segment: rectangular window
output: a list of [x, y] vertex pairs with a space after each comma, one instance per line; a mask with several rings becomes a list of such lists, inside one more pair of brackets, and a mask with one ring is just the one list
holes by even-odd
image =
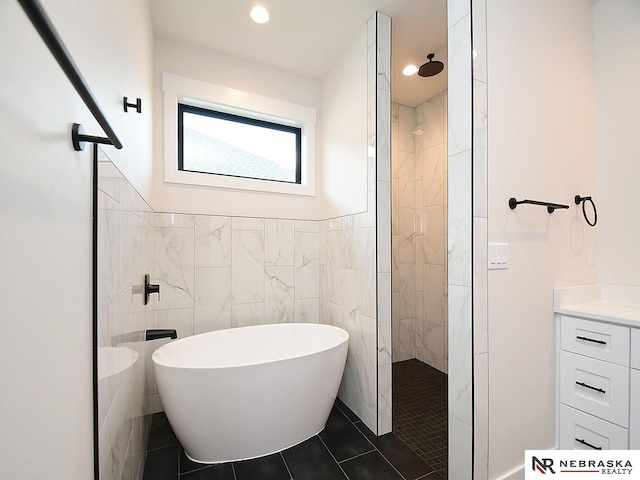
[[178, 170], [188, 172], [203, 173], [297, 184], [301, 184], [302, 176], [301, 168], [302, 132], [300, 128], [179, 103], [178, 108]]

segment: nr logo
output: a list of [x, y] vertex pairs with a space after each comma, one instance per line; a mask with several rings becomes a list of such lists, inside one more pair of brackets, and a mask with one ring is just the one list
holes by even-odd
[[555, 474], [553, 467], [553, 463], [554, 463], [553, 459], [545, 458], [540, 459], [534, 456], [532, 458], [532, 469], [541, 473], [542, 474], [547, 474], [549, 471], [551, 474]]

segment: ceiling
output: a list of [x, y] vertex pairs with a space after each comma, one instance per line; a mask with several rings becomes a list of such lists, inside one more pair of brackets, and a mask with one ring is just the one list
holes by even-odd
[[[264, 25], [255, 24], [249, 19], [248, 11], [256, 2], [252, 0], [150, 0], [153, 25], [156, 35], [210, 49], [307, 77], [319, 79], [325, 75], [344, 48], [354, 37], [356, 31], [363, 27], [374, 11], [378, 10], [392, 17], [392, 101], [415, 107], [447, 88], [447, 45], [446, 0], [262, 0], [262, 4], [272, 12], [272, 21]], [[418, 76], [404, 77], [401, 72], [406, 64], [412, 63], [418, 66], [427, 61], [426, 54], [436, 52], [436, 58], [446, 63], [444, 72], [435, 77], [424, 78]]]

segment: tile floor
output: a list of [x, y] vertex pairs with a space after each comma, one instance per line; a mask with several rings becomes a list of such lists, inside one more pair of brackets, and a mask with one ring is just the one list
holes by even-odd
[[186, 457], [164, 414], [155, 414], [153, 417], [143, 480], [331, 480], [335, 479], [360, 480], [442, 480], [441, 476], [406, 445], [393, 433], [377, 437], [338, 399], [324, 430], [307, 441], [276, 454], [251, 460], [214, 465], [197, 464]]
[[428, 464], [432, 465], [440, 476], [447, 478], [448, 450], [447, 389], [447, 375], [432, 367], [416, 359], [393, 363], [393, 432]]

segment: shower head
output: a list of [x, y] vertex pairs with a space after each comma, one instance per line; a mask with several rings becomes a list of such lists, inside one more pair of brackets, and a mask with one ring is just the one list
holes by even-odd
[[431, 53], [427, 55], [429, 61], [425, 63], [420, 67], [418, 71], [418, 75], [424, 77], [429, 77], [434, 76], [440, 73], [444, 68], [444, 64], [439, 61], [432, 61], [436, 54]]

